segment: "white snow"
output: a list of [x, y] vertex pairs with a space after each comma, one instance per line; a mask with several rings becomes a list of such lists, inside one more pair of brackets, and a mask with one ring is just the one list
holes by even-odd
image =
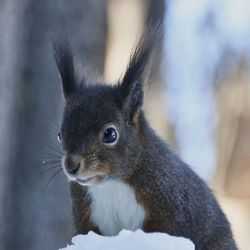
[[170, 236], [166, 234], [162, 233], [145, 233], [139, 229], [135, 232], [124, 230], [119, 233], [119, 236], [113, 236], [111, 237], [98, 235], [93, 232], [89, 232], [87, 235], [78, 235], [72, 238], [72, 245], [67, 246], [66, 248], [62, 248], [61, 250], [122, 250], [141, 250], [139, 249], [148, 250], [195, 250], [193, 243], [189, 240], [184, 238]]

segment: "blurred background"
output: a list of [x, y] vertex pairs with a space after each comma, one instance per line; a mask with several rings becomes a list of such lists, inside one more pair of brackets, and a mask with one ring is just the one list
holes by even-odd
[[108, 83], [115, 83], [123, 74], [131, 51], [145, 26], [149, 23], [163, 21], [164, 40], [158, 45], [148, 85], [144, 109], [153, 127], [213, 189], [231, 223], [240, 250], [250, 250], [250, 106], [250, 0], [70, 0], [39, 1], [25, 0], [0, 0], [0, 21], [1, 25], [0, 46], [0, 231], [1, 250], [38, 250], [43, 249], [54, 250], [64, 246], [69, 242], [74, 233], [71, 215], [71, 206], [67, 179], [60, 170], [60, 158], [61, 150], [57, 138], [63, 106], [60, 83], [52, 52], [52, 37], [54, 30], [64, 26], [68, 28], [73, 37], [72, 41], [76, 57], [76, 63], [79, 74], [84, 74], [91, 78], [101, 77]]

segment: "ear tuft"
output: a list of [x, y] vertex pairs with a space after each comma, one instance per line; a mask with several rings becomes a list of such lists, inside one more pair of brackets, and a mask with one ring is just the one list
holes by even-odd
[[76, 86], [74, 66], [72, 50], [68, 41], [68, 34], [65, 32], [60, 31], [56, 33], [53, 40], [53, 47], [55, 59], [60, 75], [62, 82], [63, 91], [65, 98], [72, 94]]
[[161, 23], [153, 26], [151, 25], [147, 27], [144, 31], [142, 36], [137, 46], [132, 54], [126, 71], [122, 81], [119, 86], [120, 90], [120, 98], [123, 103], [122, 104], [123, 108], [127, 114], [129, 114], [128, 119], [132, 119], [140, 109], [143, 103], [143, 86], [146, 79], [149, 73], [149, 66], [151, 59], [152, 53], [155, 47], [161, 39], [162, 33], [160, 32], [161, 28]]

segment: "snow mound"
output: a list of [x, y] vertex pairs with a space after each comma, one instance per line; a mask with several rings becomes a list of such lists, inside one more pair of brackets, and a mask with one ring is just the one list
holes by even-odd
[[72, 238], [72, 245], [70, 245], [65, 248], [59, 249], [62, 250], [119, 250], [136, 250], [140, 249], [147, 250], [194, 250], [195, 248], [193, 244], [190, 240], [183, 238], [170, 236], [166, 234], [162, 233], [145, 233], [139, 229], [135, 232], [124, 230], [119, 233], [119, 235], [112, 237], [102, 236], [98, 235], [93, 232], [90, 232], [86, 235], [78, 235]]

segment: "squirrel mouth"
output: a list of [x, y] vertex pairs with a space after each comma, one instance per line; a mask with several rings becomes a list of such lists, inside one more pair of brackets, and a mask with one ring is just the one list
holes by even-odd
[[84, 179], [78, 178], [76, 179], [79, 183], [84, 184], [86, 184], [94, 179], [96, 176], [91, 176], [93, 177], [89, 177]]

